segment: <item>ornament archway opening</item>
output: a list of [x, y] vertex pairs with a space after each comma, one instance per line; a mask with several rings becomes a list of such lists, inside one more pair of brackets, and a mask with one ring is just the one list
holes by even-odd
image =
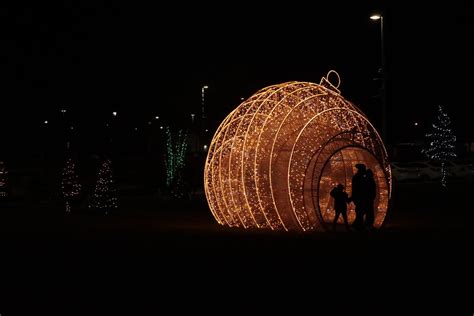
[[[335, 214], [333, 205], [334, 201], [330, 196], [331, 189], [339, 183], [344, 185], [347, 193], [351, 196], [352, 188], [352, 176], [357, 172], [355, 165], [359, 163], [365, 164], [367, 168], [373, 170], [376, 187], [376, 198], [374, 202], [374, 209], [375, 219], [374, 226], [379, 229], [384, 221], [389, 205], [389, 185], [381, 164], [377, 159], [374, 154], [365, 148], [355, 145], [348, 145], [337, 150], [324, 161], [318, 172], [317, 163], [317, 159], [314, 163], [310, 176], [312, 180], [311, 187], [305, 192], [305, 196], [312, 195], [304, 200], [310, 200], [323, 228], [327, 231], [327, 225], [332, 224]], [[350, 225], [355, 220], [355, 207], [353, 203], [348, 204], [348, 219]], [[338, 221], [339, 225], [344, 222], [341, 216]]]

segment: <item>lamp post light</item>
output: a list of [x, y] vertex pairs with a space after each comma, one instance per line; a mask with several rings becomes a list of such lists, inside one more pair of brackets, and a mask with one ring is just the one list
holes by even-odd
[[204, 85], [201, 90], [202, 104], [202, 110], [201, 114], [203, 119], [205, 118], [205, 90], [209, 88], [208, 87], [207, 85]]
[[382, 117], [382, 139], [386, 144], [387, 140], [387, 130], [386, 107], [386, 75], [385, 58], [384, 35], [384, 22], [383, 15], [379, 14], [375, 14], [371, 16], [370, 15], [370, 19], [375, 21], [380, 20], [381, 47], [381, 67], [379, 71], [380, 72], [381, 86], [380, 90]]
[[[207, 124], [206, 119], [207, 119], [205, 111], [205, 90], [209, 88], [208, 85], [203, 85], [201, 91], [201, 107], [202, 105], [201, 112], [201, 120], [200, 127], [198, 135], [199, 135], [200, 141], [197, 143], [201, 144], [207, 142], [207, 136], [205, 132], [206, 130], [207, 132]], [[207, 145], [203, 145], [203, 151], [206, 152], [207, 150]]]

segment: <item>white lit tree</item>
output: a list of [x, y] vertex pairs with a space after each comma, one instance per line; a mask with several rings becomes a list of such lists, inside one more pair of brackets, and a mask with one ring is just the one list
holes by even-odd
[[6, 197], [7, 195], [7, 190], [8, 186], [7, 179], [8, 171], [5, 166], [3, 161], [0, 161], [0, 197]]
[[106, 159], [102, 164], [99, 170], [98, 177], [94, 192], [91, 200], [89, 206], [91, 208], [103, 211], [106, 215], [110, 211], [117, 208], [117, 196], [110, 159]]
[[70, 212], [71, 208], [70, 204], [72, 200], [76, 199], [79, 197], [81, 190], [81, 184], [79, 183], [79, 179], [78, 175], [76, 171], [76, 167], [75, 163], [73, 159], [69, 158], [66, 162], [66, 164], [62, 172], [61, 186], [62, 192], [63, 197], [65, 201], [66, 212]]
[[450, 127], [451, 122], [449, 117], [443, 110], [441, 104], [438, 108], [438, 114], [437, 121], [431, 125], [434, 127], [432, 132], [426, 135], [429, 141], [429, 146], [421, 151], [430, 159], [438, 161], [441, 163], [441, 185], [446, 186], [447, 177], [446, 162], [450, 159], [456, 157], [455, 148], [456, 137], [453, 133]]

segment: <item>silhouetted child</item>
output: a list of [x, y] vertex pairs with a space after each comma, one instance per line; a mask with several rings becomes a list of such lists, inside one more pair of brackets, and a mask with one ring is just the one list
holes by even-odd
[[344, 186], [341, 184], [339, 184], [331, 190], [330, 195], [334, 198], [335, 204], [334, 202], [335, 216], [333, 224], [333, 230], [335, 230], [339, 215], [342, 215], [346, 229], [347, 230], [349, 230], [349, 228], [347, 216], [347, 205], [350, 201], [348, 195], [344, 190]]

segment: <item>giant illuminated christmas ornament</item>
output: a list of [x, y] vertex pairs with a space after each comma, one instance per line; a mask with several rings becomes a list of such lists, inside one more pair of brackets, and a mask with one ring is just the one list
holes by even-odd
[[[338, 89], [340, 81], [338, 73], [331, 71], [318, 84], [306, 82], [288, 82], [267, 87], [262, 89], [243, 102], [227, 116], [218, 128], [210, 144], [205, 165], [204, 186], [210, 210], [219, 224], [235, 227], [301, 231], [324, 230], [334, 219], [333, 199], [329, 196], [331, 189], [341, 182], [351, 196], [351, 180], [356, 170], [355, 165], [361, 162], [373, 171], [377, 189], [377, 196], [374, 203], [375, 217], [374, 227], [378, 228], [383, 224], [388, 208], [391, 192], [391, 172], [386, 150], [378, 133], [360, 109], [342, 97]], [[351, 202], [348, 208], [348, 221], [353, 222], [355, 217], [354, 206]]]

